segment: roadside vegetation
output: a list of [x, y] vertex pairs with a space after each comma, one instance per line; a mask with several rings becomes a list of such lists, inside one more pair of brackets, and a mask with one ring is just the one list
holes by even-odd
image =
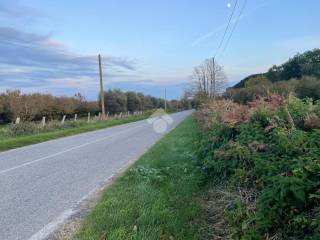
[[[35, 93], [27, 94], [17, 91], [12, 91], [8, 90], [0, 94], [0, 151], [11, 149], [41, 142], [62, 137], [99, 129], [144, 119], [150, 116], [155, 109], [164, 108], [165, 104], [164, 99], [154, 97], [140, 93], [130, 92], [125, 92], [116, 89], [104, 92], [105, 104], [105, 111], [107, 114], [107, 120], [102, 121], [100, 116], [99, 101], [88, 101], [79, 93], [71, 97], [59, 97], [48, 94]], [[193, 102], [185, 97], [180, 100], [173, 100], [167, 101], [167, 112], [174, 112], [191, 108]]]
[[320, 239], [320, 102], [315, 102], [309, 98], [302, 100], [293, 96], [286, 98], [276, 94], [272, 94], [267, 97], [259, 98], [245, 105], [239, 104], [229, 100], [208, 100], [197, 113], [197, 119], [202, 128], [202, 135], [198, 143], [198, 163], [202, 170], [209, 188], [207, 195], [211, 199], [206, 206], [213, 208], [211, 219], [212, 229], [216, 231], [213, 239], [240, 239], [247, 240], [280, 239], [298, 239], [313, 240]]
[[196, 120], [190, 118], [184, 122], [143, 156], [140, 160], [105, 192], [101, 200], [84, 222], [80, 231], [76, 236], [75, 240], [90, 239], [184, 239], [218, 240], [222, 239], [255, 240], [320, 240], [320, 139], [319, 48], [305, 53], [297, 55], [282, 65], [272, 67], [267, 73], [250, 76], [225, 92], [226, 78], [223, 68], [212, 59], [207, 60], [194, 69], [195, 84], [186, 95], [192, 96], [197, 109]]
[[[72, 97], [59, 97], [48, 94], [35, 93], [27, 94], [16, 91], [7, 90], [6, 92], [0, 93], [0, 124], [9, 123], [14, 123], [18, 117], [23, 122], [28, 122], [41, 121], [44, 116], [47, 121], [61, 121], [64, 115], [68, 119], [73, 119], [76, 113], [79, 118], [88, 116], [89, 112], [92, 118], [99, 115], [100, 110], [99, 105], [99, 100], [95, 101], [89, 101], [85, 99], [85, 97], [78, 93]], [[112, 116], [122, 114], [148, 111], [149, 110], [160, 108], [164, 108], [164, 99], [154, 97], [140, 93], [130, 92], [124, 92], [120, 90], [110, 90], [104, 93], [105, 103], [105, 112]], [[167, 109], [170, 111], [177, 111], [183, 109], [191, 108], [192, 102], [185, 98], [181, 100], [173, 100], [167, 101]]]
[[199, 133], [197, 125], [193, 119], [189, 117], [170, 133], [154, 146], [145, 154], [121, 177], [106, 191], [97, 205], [90, 214], [84, 221], [79, 233], [74, 238], [80, 240], [100, 239], [117, 240], [143, 239], [146, 240], [158, 239], [165, 240], [178, 239], [189, 240], [201, 239], [203, 226], [205, 226], [205, 215], [198, 196], [202, 177], [201, 171], [196, 165], [194, 153], [194, 141]]

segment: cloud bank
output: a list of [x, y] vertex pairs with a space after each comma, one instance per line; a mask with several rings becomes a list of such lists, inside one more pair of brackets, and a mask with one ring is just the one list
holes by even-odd
[[[70, 51], [67, 47], [60, 43], [53, 40], [50, 35], [43, 35], [25, 32], [11, 27], [0, 27], [0, 80], [2, 87], [6, 86], [10, 87], [19, 88], [24, 87], [51, 86], [57, 82], [67, 87], [84, 87], [91, 83], [96, 82], [98, 74], [97, 60], [97, 56], [91, 55], [81, 55]], [[104, 66], [117, 76], [108, 75], [108, 77], [116, 77], [126, 76], [132, 74], [136, 71], [137, 65], [135, 60], [110, 56], [103, 57]]]

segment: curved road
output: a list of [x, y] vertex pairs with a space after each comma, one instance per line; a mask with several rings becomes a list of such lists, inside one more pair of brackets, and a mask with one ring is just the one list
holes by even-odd
[[[134, 161], [166, 133], [159, 134], [154, 131], [152, 126], [147, 120], [137, 122], [63, 138], [4, 152], [0, 153], [0, 240], [29, 240], [44, 239], [61, 223], [73, 214], [80, 203], [89, 197], [92, 192], [106, 184], [107, 180]], [[172, 129], [193, 111], [185, 111], [170, 115], [173, 121], [168, 127], [167, 132]]]

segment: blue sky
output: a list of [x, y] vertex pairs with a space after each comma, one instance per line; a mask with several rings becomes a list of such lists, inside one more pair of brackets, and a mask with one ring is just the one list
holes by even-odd
[[[89, 99], [96, 99], [98, 88], [98, 79], [96, 61], [96, 54], [101, 53], [104, 58], [104, 69], [105, 87], [139, 91], [161, 97], [165, 86], [170, 98], [179, 98], [185, 89], [190, 85], [193, 67], [198, 65], [205, 59], [214, 56], [225, 29], [228, 19], [236, 0], [122, 0], [55, 0], [0, 0], [0, 91], [7, 89], [20, 89], [26, 92], [40, 91], [60, 95], [71, 95], [79, 91]], [[319, 14], [320, 0], [247, 0], [247, 4], [228, 46], [218, 61], [224, 68], [231, 85], [249, 74], [265, 71], [274, 64], [280, 64], [296, 53], [315, 48], [320, 46]], [[235, 16], [239, 14], [240, 9], [245, 0], [238, 0]]]

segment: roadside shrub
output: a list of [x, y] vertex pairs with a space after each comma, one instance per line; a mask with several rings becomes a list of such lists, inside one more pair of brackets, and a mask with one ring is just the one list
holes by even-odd
[[314, 107], [312, 99], [308, 98], [304, 100], [291, 96], [290, 96], [288, 100], [288, 105], [287, 107], [290, 114], [291, 115], [294, 122], [299, 128], [303, 128], [304, 123], [304, 119], [307, 114], [312, 112], [314, 109]]
[[251, 120], [253, 123], [257, 123], [261, 125], [262, 127], [266, 127], [272, 124], [272, 119], [274, 118], [275, 114], [273, 112], [266, 108], [263, 107], [258, 109], [252, 114]]
[[[206, 177], [206, 181], [226, 182], [238, 189], [240, 196], [247, 195], [238, 199], [234, 199], [234, 204], [226, 206], [225, 212], [227, 221], [231, 227], [234, 239], [252, 240], [263, 239], [297, 239], [312, 240], [319, 239], [320, 219], [320, 149], [319, 110], [319, 103], [313, 103], [312, 99], [301, 100], [292, 96], [287, 99], [275, 95], [262, 98], [258, 98], [244, 107], [233, 103], [228, 103], [229, 109], [221, 112], [221, 106], [225, 106], [225, 102], [212, 104], [213, 112], [223, 113], [220, 118], [210, 113], [210, 107], [206, 107], [204, 116], [199, 112], [196, 116], [202, 116], [200, 123], [203, 127], [203, 133], [201, 143], [198, 150], [198, 161]], [[238, 118], [232, 115], [231, 119], [237, 119], [237, 121], [230, 121], [226, 117], [226, 113], [231, 113], [236, 109], [245, 109], [248, 114], [247, 118]]]
[[31, 122], [22, 122], [18, 124], [10, 124], [9, 129], [8, 127], [7, 133], [9, 136], [13, 136], [14, 137], [24, 135], [29, 135], [33, 134], [38, 133], [40, 129], [39, 130], [39, 125], [35, 123]]
[[67, 128], [72, 128], [81, 126], [83, 124], [79, 121], [66, 121], [64, 125], [62, 125], [60, 121], [50, 121], [44, 126], [43, 127], [41, 123], [29, 122], [21, 122], [18, 124], [10, 124], [8, 128], [4, 133], [9, 136], [14, 137], [20, 136], [29, 135], [45, 132], [48, 132], [60, 129]]
[[[71, 128], [78, 127], [84, 124], [83, 122], [79, 121], [66, 121], [64, 125], [62, 126], [65, 128]], [[57, 124], [60, 126], [62, 125]]]

